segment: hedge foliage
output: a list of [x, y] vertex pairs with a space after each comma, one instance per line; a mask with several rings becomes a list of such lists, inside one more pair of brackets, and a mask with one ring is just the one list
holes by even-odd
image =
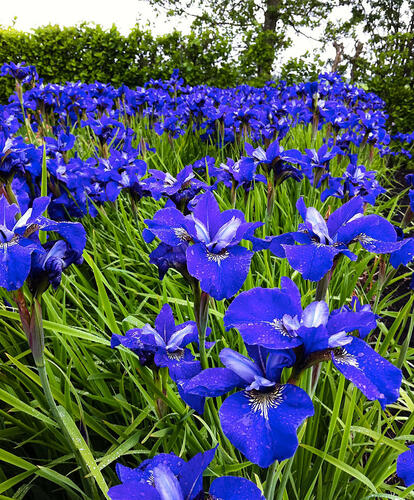
[[[96, 81], [111, 83], [115, 86], [125, 84], [131, 87], [142, 85], [151, 78], [168, 78], [175, 68], [179, 68], [182, 76], [189, 85], [206, 84], [225, 87], [237, 84], [240, 80], [235, 62], [231, 58], [231, 46], [228, 40], [216, 32], [206, 31], [199, 35], [194, 33], [184, 35], [175, 30], [167, 35], [155, 36], [148, 30], [142, 30], [137, 24], [127, 36], [122, 35], [114, 25], [108, 31], [97, 25], [83, 24], [73, 27], [61, 27], [57, 25], [49, 25], [35, 29], [29, 34], [10, 28], [0, 28], [0, 62], [24, 62], [35, 65], [40, 76], [47, 82], [81, 81], [88, 83]], [[0, 101], [6, 102], [14, 87], [14, 82], [7, 78], [0, 78]]]

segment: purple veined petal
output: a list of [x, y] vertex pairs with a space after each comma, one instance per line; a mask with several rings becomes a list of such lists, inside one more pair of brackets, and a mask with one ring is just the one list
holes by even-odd
[[332, 267], [334, 258], [340, 251], [332, 246], [324, 245], [311, 244], [309, 245], [283, 245], [289, 263], [293, 268], [301, 273], [303, 278], [313, 281], [319, 281]]
[[242, 499], [255, 500], [266, 500], [257, 486], [246, 478], [227, 476], [222, 476], [224, 477], [216, 478], [212, 483], [209, 492], [213, 497], [223, 500], [238, 500]]
[[183, 498], [188, 499], [194, 499], [199, 498], [199, 495], [203, 493], [203, 483], [202, 479], [204, 471], [209, 465], [213, 459], [218, 446], [205, 452], [197, 454], [186, 463], [183, 466], [179, 475], [179, 479], [183, 494]]
[[112, 487], [108, 490], [108, 495], [111, 500], [126, 500], [124, 499], [133, 500], [162, 500], [156, 489], [148, 484], [136, 480], [132, 480], [126, 482], [123, 484]]
[[397, 459], [397, 476], [403, 480], [406, 487], [412, 486], [414, 483], [414, 445], [410, 445], [408, 450], [399, 455]]
[[254, 288], [237, 296], [230, 305], [224, 316], [224, 323], [227, 330], [233, 327], [238, 329], [246, 344], [256, 344], [275, 349], [284, 349], [298, 346], [302, 343], [293, 333], [288, 331], [282, 322], [284, 314], [301, 317], [302, 311], [296, 292], [291, 295], [291, 290]]
[[154, 323], [155, 329], [164, 341], [164, 345], [168, 344], [169, 339], [176, 329], [175, 322], [170, 304], [164, 304], [161, 309], [156, 318]]
[[251, 383], [255, 378], [257, 376], [261, 376], [263, 375], [258, 366], [252, 361], [246, 357], [239, 353], [229, 348], [225, 348], [221, 350], [219, 357], [221, 361], [225, 367], [231, 370], [235, 373], [247, 383]]
[[209, 252], [202, 244], [197, 243], [187, 248], [187, 265], [189, 274], [197, 278], [200, 282], [201, 289], [218, 300], [233, 297], [242, 286], [248, 274], [250, 267], [250, 263], [253, 253], [245, 248], [239, 246], [231, 247], [222, 252], [217, 254]]
[[278, 385], [271, 391], [265, 393], [257, 391], [245, 391], [236, 393], [228, 397], [221, 406], [219, 414], [223, 431], [232, 444], [245, 455], [247, 459], [263, 468], [270, 466], [276, 460], [282, 461], [294, 455], [298, 445], [297, 428], [307, 417], [312, 416], [314, 412], [312, 402], [306, 392], [294, 385]]
[[245, 387], [247, 384], [242, 378], [230, 369], [226, 368], [209, 368], [202, 371], [189, 380], [184, 389], [189, 393], [205, 397], [217, 397], [226, 394], [235, 388]]
[[28, 242], [28, 246], [23, 246], [17, 241], [11, 241], [0, 246], [0, 287], [2, 287], [9, 291], [16, 290], [22, 287], [29, 274], [31, 266], [31, 255], [34, 250], [44, 252], [44, 250], [35, 243], [25, 240]]
[[147, 219], [144, 221], [147, 225], [149, 230], [159, 238], [163, 242], [172, 246], [176, 246], [181, 244], [185, 241], [189, 241], [196, 233], [194, 223], [193, 221], [185, 217], [178, 209], [171, 207], [169, 208], [161, 209], [154, 215], [153, 219]]
[[371, 311], [344, 311], [330, 315], [327, 325], [328, 332], [332, 335], [339, 331], [343, 330], [347, 332], [351, 332], [355, 330], [358, 330], [362, 338], [366, 337], [377, 325], [377, 316]]
[[321, 325], [326, 325], [328, 320], [329, 314], [329, 307], [325, 301], [315, 301], [308, 305], [303, 312], [302, 318], [302, 322], [304, 326], [308, 328], [317, 327]]
[[381, 356], [367, 344], [363, 340], [353, 337], [352, 342], [345, 346], [336, 350], [332, 354], [332, 360], [337, 369], [349, 380], [370, 400], [378, 400], [383, 410], [387, 404], [395, 402], [398, 398], [402, 380], [402, 371], [396, 367]]
[[161, 500], [185, 500], [178, 480], [173, 473], [169, 468], [162, 465], [158, 465], [152, 469], [155, 487], [159, 495]]
[[403, 242], [400, 248], [392, 253], [390, 257], [390, 263], [394, 268], [398, 268], [399, 265], [406, 265], [411, 262], [414, 258], [414, 238], [406, 238]]
[[358, 197], [354, 197], [331, 214], [327, 222], [327, 226], [329, 231], [330, 236], [333, 238], [340, 228], [348, 223], [349, 220], [353, 218], [357, 214], [363, 214], [363, 202], [362, 198]]
[[358, 214], [347, 223], [339, 228], [334, 239], [338, 242], [341, 242], [347, 245], [353, 240], [357, 238], [362, 243], [365, 239], [365, 243], [369, 243], [369, 240], [387, 242], [397, 242], [397, 236], [393, 225], [385, 219], [377, 215], [373, 214], [365, 216], [358, 216]]
[[194, 325], [186, 325], [185, 327], [173, 333], [168, 341], [167, 348], [167, 350], [175, 351], [179, 348], [183, 347], [188, 344], [182, 344], [184, 339], [194, 331]]

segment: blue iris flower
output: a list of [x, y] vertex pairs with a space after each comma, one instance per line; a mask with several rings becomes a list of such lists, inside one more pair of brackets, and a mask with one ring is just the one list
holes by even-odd
[[[279, 184], [288, 178], [291, 177], [298, 181], [302, 180], [302, 173], [296, 168], [291, 165], [291, 163], [296, 164], [301, 163], [302, 159], [302, 153], [296, 149], [285, 150], [280, 145], [278, 140], [274, 140], [268, 147], [266, 151], [259, 147], [255, 149], [248, 143], [245, 144], [245, 148], [248, 155], [253, 158], [257, 165], [264, 165], [269, 171], [273, 170], [276, 183]], [[246, 161], [243, 157], [242, 161]]]
[[414, 445], [410, 445], [408, 450], [399, 455], [397, 459], [397, 476], [402, 479], [407, 487], [408, 487], [414, 484]]
[[[332, 267], [336, 256], [343, 254], [353, 261], [357, 260], [357, 256], [349, 250], [348, 246], [357, 241], [368, 251], [379, 254], [386, 253], [391, 253], [401, 248], [403, 242], [398, 242], [396, 232], [392, 224], [382, 217], [374, 214], [363, 216], [363, 198], [355, 197], [332, 213], [326, 222], [322, 215], [313, 207], [306, 207], [302, 197], [295, 205], [305, 223], [299, 225], [298, 231], [274, 237], [263, 242], [262, 248], [268, 248], [280, 257], [285, 256], [293, 268], [301, 273], [304, 279], [319, 281]], [[291, 239], [300, 245], [283, 242], [282, 238]]]
[[[199, 398], [186, 394], [185, 382], [201, 370], [201, 365], [193, 356], [187, 345], [198, 342], [198, 333], [195, 321], [188, 321], [176, 326], [171, 307], [166, 303], [160, 311], [155, 321], [154, 327], [146, 323], [142, 328], [135, 328], [127, 331], [125, 335], [113, 334], [111, 340], [111, 348], [122, 345], [136, 352], [141, 360], [145, 363], [152, 359], [157, 367], [168, 367], [171, 378], [176, 382], [180, 395], [185, 402], [199, 413], [203, 413], [204, 403], [204, 398]], [[209, 328], [207, 334], [211, 332]]]
[[176, 178], [169, 173], [157, 170], [149, 169], [151, 176], [143, 182], [147, 190], [149, 190], [154, 199], [157, 200], [164, 196], [168, 197], [175, 205], [175, 206], [183, 211], [186, 207], [187, 203], [203, 189], [210, 188], [205, 183], [200, 180], [196, 179], [192, 165], [188, 165], [178, 173]]
[[250, 481], [244, 478], [228, 476], [218, 478], [213, 481], [206, 497], [203, 490], [203, 473], [213, 459], [216, 448], [203, 453], [199, 453], [187, 462], [174, 454], [160, 454], [151, 459], [145, 460], [137, 469], [131, 469], [118, 463], [116, 469], [119, 478], [123, 484], [109, 488], [108, 494], [112, 500], [138, 499], [153, 500], [199, 500], [203, 498], [214, 500], [238, 500], [242, 499], [257, 500], [265, 500], [259, 489]]
[[50, 201], [48, 197], [37, 198], [33, 201], [32, 208], [28, 209], [18, 220], [15, 219], [20, 209], [14, 204], [9, 204], [3, 195], [0, 199], [0, 286], [9, 290], [15, 290], [21, 287], [28, 276], [31, 268], [33, 252], [46, 253], [38, 238], [38, 231], [54, 231], [64, 238], [70, 246], [79, 256], [82, 252], [86, 242], [85, 230], [80, 223], [56, 222], [47, 218], [42, 215], [48, 207]]
[[245, 455], [247, 459], [265, 469], [276, 460], [281, 461], [294, 455], [298, 445], [297, 428], [306, 418], [314, 414], [312, 402], [306, 392], [293, 384], [281, 384], [280, 380], [283, 368], [293, 366], [296, 357], [291, 350], [271, 351], [259, 346], [246, 346], [252, 360], [228, 348], [223, 349], [219, 357], [226, 368], [209, 368], [201, 372], [188, 382], [187, 389], [192, 394], [216, 397], [221, 396], [236, 388], [244, 389], [226, 398], [219, 411], [220, 420], [223, 431], [231, 443]]
[[321, 200], [324, 201], [330, 196], [341, 198], [358, 196], [362, 197], [364, 201], [373, 205], [375, 204], [377, 196], [387, 191], [379, 183], [375, 178], [376, 171], [366, 171], [366, 168], [362, 165], [357, 166], [356, 164], [350, 163], [342, 177], [338, 178], [332, 177], [329, 180], [329, 187], [322, 192], [321, 196]]
[[181, 212], [174, 208], [166, 208], [158, 211], [152, 220], [145, 221], [149, 229], [144, 232], [144, 238], [148, 242], [156, 236], [163, 242], [171, 246], [177, 246], [185, 242], [190, 243], [186, 250], [187, 266], [189, 274], [199, 280], [202, 290], [218, 300], [231, 297], [241, 288], [248, 274], [253, 253], [239, 244], [242, 239], [248, 237], [253, 231], [263, 223], [249, 223], [245, 221], [244, 214], [237, 210], [228, 210], [221, 213], [217, 201], [212, 193], [207, 192], [198, 197], [198, 202], [191, 215], [184, 216]]
[[[327, 304], [323, 301], [314, 301], [302, 311], [300, 291], [290, 279], [283, 277], [281, 283], [281, 289], [272, 289], [254, 288], [237, 296], [226, 312], [224, 319], [226, 329], [233, 327], [238, 329], [246, 343], [261, 346], [270, 349], [294, 349], [296, 356], [295, 369], [300, 371], [306, 368], [317, 358], [322, 360], [331, 359], [336, 367], [346, 378], [354, 383], [369, 400], [377, 399], [383, 407], [398, 400], [402, 377], [401, 371], [374, 351], [363, 339], [376, 325], [377, 316], [366, 306], [359, 306], [355, 303], [348, 307], [330, 312]], [[349, 333], [359, 331], [359, 338]]]
[[32, 254], [32, 259], [30, 272], [28, 278], [29, 287], [34, 295], [44, 292], [48, 287], [50, 283], [54, 289], [57, 289], [61, 281], [63, 271], [72, 264], [80, 265], [83, 261], [82, 253], [73, 249], [66, 241], [61, 240], [46, 242], [43, 246], [43, 251], [35, 250]]

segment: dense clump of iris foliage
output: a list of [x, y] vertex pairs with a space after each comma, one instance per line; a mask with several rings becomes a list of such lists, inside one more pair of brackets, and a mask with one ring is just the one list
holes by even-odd
[[15, 79], [16, 91], [0, 110], [0, 283], [1, 289], [0, 458], [0, 498], [19, 498], [204, 499], [411, 498], [414, 475], [413, 349], [410, 345], [414, 325], [411, 262], [414, 256], [414, 239], [410, 235], [414, 206], [413, 174], [398, 182], [398, 167], [410, 164], [412, 133], [390, 137], [385, 127], [384, 103], [376, 96], [345, 83], [335, 74], [322, 74], [318, 81], [292, 86], [270, 82], [262, 88], [241, 87], [225, 89], [186, 86], [176, 70], [169, 81], [152, 80], [139, 89], [76, 83], [42, 85], [34, 67], [9, 63], [0, 70]]

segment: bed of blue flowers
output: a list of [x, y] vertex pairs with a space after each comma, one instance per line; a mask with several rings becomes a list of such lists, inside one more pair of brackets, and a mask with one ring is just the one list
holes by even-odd
[[[101, 83], [43, 84], [33, 66], [9, 63], [2, 66], [0, 75], [16, 79], [16, 91], [0, 111], [0, 499], [254, 500], [414, 498], [414, 328], [412, 264], [414, 257], [414, 174], [409, 173], [414, 134], [388, 134], [384, 104], [376, 95], [345, 83], [337, 74], [321, 74], [318, 80], [289, 87], [283, 82], [224, 89], [186, 86], [176, 70], [168, 81], [153, 80], [135, 90]], [[403, 184], [395, 179], [403, 167], [407, 172]]]

